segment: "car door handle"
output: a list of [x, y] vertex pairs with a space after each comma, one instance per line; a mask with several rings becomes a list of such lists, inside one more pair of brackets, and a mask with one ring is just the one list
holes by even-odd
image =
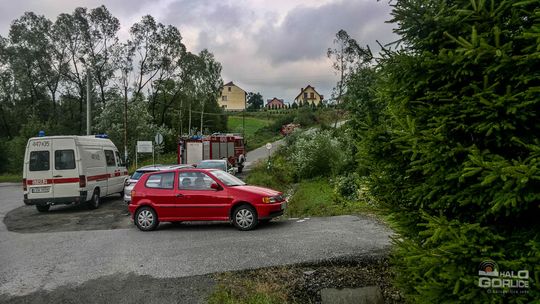
[[177, 198], [185, 196], [182, 194], [176, 194], [176, 196]]
[[62, 177], [64, 176], [60, 175], [54, 175], [53, 177], [55, 178]]

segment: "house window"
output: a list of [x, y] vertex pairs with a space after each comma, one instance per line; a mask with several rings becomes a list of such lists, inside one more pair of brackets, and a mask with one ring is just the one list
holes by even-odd
[[222, 101], [227, 101], [227, 96], [225, 95], [223, 96], [222, 97]]
[[314, 99], [314, 94], [312, 91], [310, 94], [310, 98], [313, 99]]
[[305, 93], [304, 91], [304, 99], [307, 99], [307, 95], [308, 96], [306, 91]]
[[229, 85], [228, 90], [230, 93], [231, 91], [231, 87]]

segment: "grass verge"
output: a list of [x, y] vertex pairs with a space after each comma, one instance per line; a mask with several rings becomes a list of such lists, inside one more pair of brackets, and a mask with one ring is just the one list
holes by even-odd
[[297, 184], [294, 194], [290, 200], [287, 213], [291, 217], [316, 216], [330, 216], [355, 214], [376, 213], [377, 210], [364, 201], [360, 200], [356, 201], [349, 201], [342, 198], [335, 194], [333, 188], [328, 179], [315, 179], [311, 180], [303, 180]]
[[389, 270], [387, 257], [381, 256], [371, 256], [369, 257], [360, 257], [354, 261], [342, 262], [328, 262], [321, 264], [283, 266], [244, 271], [223, 273], [214, 275], [218, 285], [214, 292], [210, 295], [208, 303], [215, 304], [220, 303], [261, 304], [288, 303], [321, 303], [320, 291], [325, 288], [355, 288], [367, 286], [379, 286], [385, 303], [401, 303], [401, 295], [391, 284], [393, 275]]
[[[159, 155], [155, 154], [155, 164], [165, 164], [163, 165], [172, 164], [177, 164], [177, 156], [176, 152], [171, 152]], [[151, 156], [147, 156], [143, 158], [138, 159], [137, 161], [137, 165], [136, 166], [135, 161], [133, 158], [133, 160], [129, 165], [128, 170], [129, 174], [131, 174], [136, 170], [141, 167], [154, 164], [151, 154], [148, 154]]]
[[22, 176], [21, 174], [17, 174], [3, 173], [4, 174], [0, 174], [0, 183], [11, 182], [22, 182]]

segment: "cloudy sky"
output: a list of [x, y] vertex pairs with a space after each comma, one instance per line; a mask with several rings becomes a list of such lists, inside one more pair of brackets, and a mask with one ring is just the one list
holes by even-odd
[[79, 6], [93, 8], [103, 4], [121, 21], [120, 39], [127, 39], [130, 26], [144, 15], [149, 14], [155, 17], [158, 22], [178, 26], [189, 51], [197, 52], [205, 48], [209, 49], [223, 65], [222, 77], [225, 82], [232, 81], [247, 91], [260, 92], [266, 100], [275, 96], [291, 103], [302, 87], [311, 84], [322, 94], [329, 97], [337, 78], [332, 69], [330, 60], [326, 56], [326, 50], [331, 47], [336, 31], [344, 29], [362, 45], [369, 45], [377, 51], [376, 39], [384, 44], [397, 40], [392, 31], [393, 25], [385, 23], [390, 17], [390, 7], [387, 0], [229, 0], [67, 0], [0, 0], [0, 35], [6, 36], [11, 22], [28, 10], [41, 14], [54, 21], [59, 13], [68, 12]]

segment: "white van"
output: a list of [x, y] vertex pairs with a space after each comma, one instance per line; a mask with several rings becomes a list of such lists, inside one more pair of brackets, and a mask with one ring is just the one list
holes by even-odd
[[59, 136], [37, 137], [30, 138], [27, 144], [24, 161], [23, 175], [24, 203], [28, 205], [35, 205], [38, 211], [43, 212], [48, 211], [51, 205], [64, 204], [78, 204], [87, 202], [91, 209], [98, 208], [101, 197], [117, 193], [123, 196], [124, 183], [128, 176], [128, 172], [121, 159], [118, 150], [112, 141], [101, 135], [93, 136]]

